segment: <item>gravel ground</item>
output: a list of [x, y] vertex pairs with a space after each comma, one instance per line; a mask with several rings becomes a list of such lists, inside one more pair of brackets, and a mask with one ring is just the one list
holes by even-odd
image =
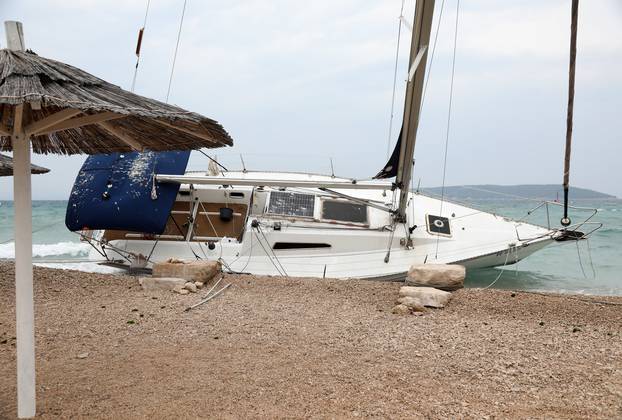
[[[183, 296], [168, 292], [143, 292], [133, 277], [87, 274], [83, 272], [35, 268], [38, 412], [42, 418], [359, 417], [438, 417], [622, 418], [622, 298], [546, 295], [506, 291], [466, 289], [457, 292], [447, 308], [427, 311], [424, 315], [395, 316], [390, 311], [398, 294], [399, 283], [227, 276], [225, 281], [234, 284], [223, 295], [188, 313], [182, 309], [200, 299], [198, 294]], [[13, 266], [0, 262], [0, 419], [16, 416]]]

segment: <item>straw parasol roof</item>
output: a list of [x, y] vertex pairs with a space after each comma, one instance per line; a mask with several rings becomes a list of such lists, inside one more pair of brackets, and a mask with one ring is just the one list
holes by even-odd
[[[219, 147], [233, 144], [232, 139], [218, 122], [195, 113], [126, 91], [73, 66], [39, 56], [31, 51], [0, 49], [0, 151], [12, 150], [10, 135], [13, 130], [13, 110], [16, 105], [26, 104], [23, 109], [23, 125], [30, 136], [34, 153], [91, 154], [145, 150], [161, 151]], [[67, 118], [41, 124], [30, 124], [54, 115]], [[63, 110], [66, 114], [56, 114]]]
[[[0, 176], [13, 176], [13, 159], [7, 156], [0, 154]], [[49, 172], [50, 170], [46, 168], [39, 166], [31, 164], [31, 174], [41, 174]]]

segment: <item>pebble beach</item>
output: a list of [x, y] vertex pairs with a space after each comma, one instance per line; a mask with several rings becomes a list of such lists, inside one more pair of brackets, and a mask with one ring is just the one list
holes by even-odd
[[[176, 418], [353, 417], [432, 418], [463, 417], [622, 418], [622, 297], [544, 294], [505, 290], [463, 289], [453, 293], [452, 299], [444, 309], [429, 309], [421, 314], [397, 315], [392, 313], [401, 283], [305, 279], [227, 275], [223, 281], [232, 284], [222, 295], [187, 313], [184, 309], [200, 300], [205, 290], [188, 295], [162, 291], [144, 292], [134, 277], [34, 267], [35, 291], [38, 417], [45, 418]], [[16, 417], [14, 279], [13, 263], [0, 262], [0, 418]]]

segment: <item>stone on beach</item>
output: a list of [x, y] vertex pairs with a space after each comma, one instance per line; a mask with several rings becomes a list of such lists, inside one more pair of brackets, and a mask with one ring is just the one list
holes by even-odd
[[419, 299], [423, 306], [437, 308], [442, 308], [450, 301], [451, 293], [430, 287], [422, 287], [402, 286], [398, 294], [403, 297], [411, 297]]
[[187, 282], [186, 284], [185, 282], [184, 289], [185, 289], [192, 293], [196, 293], [197, 291], [197, 286], [192, 282]]
[[165, 290], [172, 290], [178, 287], [183, 287], [187, 281], [185, 279], [173, 277], [139, 277], [139, 283], [144, 291]]
[[410, 314], [411, 312], [410, 308], [408, 306], [401, 304], [399, 304], [394, 307], [393, 306], [392, 312], [393, 314], [404, 315]]
[[464, 266], [453, 264], [415, 264], [410, 267], [405, 282], [406, 286], [419, 286], [432, 287], [443, 290], [451, 291], [463, 288], [466, 271]]
[[203, 282], [199, 282], [198, 281], [194, 282], [194, 283], [197, 288], [198, 289], [202, 289], [204, 287], [204, 283]]
[[421, 312], [425, 311], [425, 308], [420, 299], [409, 296], [406, 296], [399, 298], [397, 302], [402, 305], [404, 305], [411, 309], [412, 311]]
[[219, 262], [215, 261], [193, 261], [189, 262], [169, 261], [164, 262], [158, 262], [153, 265], [152, 273], [153, 277], [175, 277], [182, 278], [189, 282], [196, 282], [207, 283], [215, 277], [221, 270], [221, 266]]

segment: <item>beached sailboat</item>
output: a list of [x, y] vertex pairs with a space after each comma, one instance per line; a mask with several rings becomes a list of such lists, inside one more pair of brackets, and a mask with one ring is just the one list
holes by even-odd
[[67, 226], [72, 230], [82, 230], [84, 236], [106, 260], [126, 266], [144, 267], [170, 258], [219, 260], [231, 272], [271, 275], [345, 278], [402, 279], [413, 263], [459, 263], [468, 269], [498, 266], [515, 263], [555, 241], [584, 238], [575, 226], [551, 228], [514, 220], [411, 190], [413, 159], [434, 7], [434, 0], [421, 0], [416, 3], [402, 130], [391, 159], [373, 180], [365, 181], [306, 173], [228, 171], [213, 167], [207, 173], [185, 172], [188, 154], [164, 155], [154, 153], [113, 155], [89, 158], [79, 175], [71, 195], [67, 215]]

